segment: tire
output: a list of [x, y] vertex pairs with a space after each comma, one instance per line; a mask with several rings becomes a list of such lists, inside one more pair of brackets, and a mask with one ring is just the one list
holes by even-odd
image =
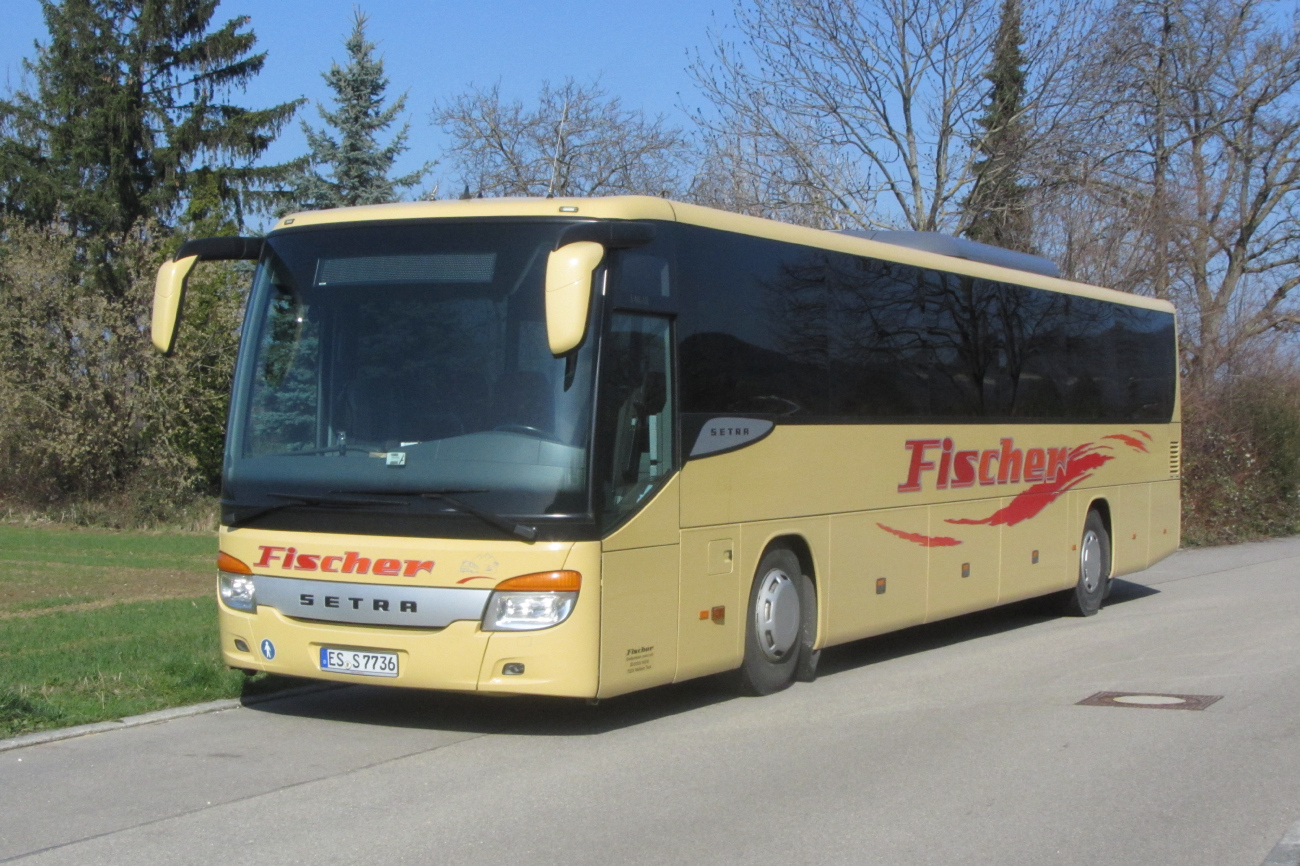
[[1111, 542], [1103, 520], [1097, 511], [1090, 510], [1086, 519], [1079, 547], [1079, 576], [1075, 587], [1064, 594], [1065, 614], [1073, 616], [1092, 616], [1099, 611], [1110, 584]]
[[783, 548], [770, 548], [760, 560], [751, 589], [746, 620], [744, 659], [739, 673], [740, 689], [744, 694], [758, 696], [771, 694], [785, 689], [795, 680], [803, 647], [805, 630], [801, 587], [805, 579], [797, 557], [790, 550]]

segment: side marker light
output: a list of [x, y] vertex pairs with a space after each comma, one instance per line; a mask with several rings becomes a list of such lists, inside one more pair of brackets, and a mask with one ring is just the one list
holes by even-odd
[[883, 594], [886, 592], [887, 584], [887, 579], [883, 577], [877, 579], [876, 584], [876, 594]]

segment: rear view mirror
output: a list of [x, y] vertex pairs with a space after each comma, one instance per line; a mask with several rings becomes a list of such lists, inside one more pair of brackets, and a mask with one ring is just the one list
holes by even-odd
[[156, 280], [151, 327], [151, 338], [155, 347], [168, 355], [173, 351], [178, 323], [181, 315], [187, 279], [194, 265], [199, 261], [222, 260], [258, 260], [264, 243], [262, 238], [218, 237], [190, 241], [183, 244], [172, 259], [161, 266]]
[[592, 272], [604, 256], [606, 250], [602, 244], [591, 241], [578, 241], [566, 244], [550, 253], [547, 263], [545, 286], [545, 304], [548, 342], [552, 354], [557, 357], [565, 355], [579, 346], [584, 339], [592, 288]]
[[155, 347], [166, 354], [171, 354], [174, 348], [175, 338], [183, 301], [186, 281], [198, 257], [193, 255], [164, 263], [160, 268], [157, 277], [154, 296], [151, 329], [152, 341]]

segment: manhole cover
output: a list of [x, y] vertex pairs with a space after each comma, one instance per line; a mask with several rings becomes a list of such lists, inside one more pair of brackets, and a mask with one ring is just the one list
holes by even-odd
[[1112, 706], [1157, 709], [1203, 710], [1214, 703], [1220, 700], [1223, 696], [1117, 692], [1107, 691], [1096, 693], [1078, 702], [1079, 706]]

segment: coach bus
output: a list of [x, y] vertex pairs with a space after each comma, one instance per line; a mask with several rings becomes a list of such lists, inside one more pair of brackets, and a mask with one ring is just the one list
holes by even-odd
[[221, 654], [231, 668], [324, 679], [456, 691], [602, 698], [729, 670], [745, 692], [765, 695], [814, 676], [821, 648], [1027, 598], [1055, 594], [1073, 614], [1096, 613], [1114, 577], [1143, 569], [1178, 548], [1180, 415], [1174, 311], [1168, 303], [1059, 279], [1040, 260], [935, 236], [837, 234], [645, 196], [406, 203], [291, 214], [264, 237], [191, 240], [161, 269], [154, 299], [153, 342], [172, 351], [187, 273], [200, 260], [257, 260], [236, 369], [224, 462], [218, 566]]

